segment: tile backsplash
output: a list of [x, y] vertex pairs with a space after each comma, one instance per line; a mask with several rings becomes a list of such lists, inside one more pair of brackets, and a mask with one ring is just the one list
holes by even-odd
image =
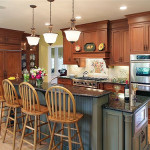
[[125, 78], [129, 79], [129, 67], [127, 66], [115, 66], [110, 68], [106, 68], [106, 65], [104, 60], [102, 59], [86, 59], [86, 67], [79, 67], [76, 65], [68, 65], [67, 69], [68, 71], [67, 75], [73, 74], [79, 77], [79, 76], [83, 76], [83, 72], [86, 71], [88, 71], [88, 76], [93, 77], [106, 77], [110, 79], [117, 78]]

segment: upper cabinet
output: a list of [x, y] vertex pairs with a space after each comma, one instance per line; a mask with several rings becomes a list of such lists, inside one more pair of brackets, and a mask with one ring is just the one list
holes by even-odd
[[127, 15], [129, 25], [129, 29], [130, 33], [129, 31], [130, 43], [130, 49], [131, 53], [135, 54], [150, 53], [150, 12], [143, 12], [145, 13], [140, 13], [131, 15]]
[[[108, 37], [108, 21], [99, 21], [101, 22], [96, 22], [92, 23], [84, 24], [76, 26], [77, 29], [81, 31], [81, 34], [79, 40], [73, 44], [72, 44], [66, 40], [66, 38], [64, 32], [63, 33], [63, 42], [64, 60], [64, 64], [78, 64], [78, 66], [85, 66], [85, 58], [103, 58], [107, 59], [109, 58], [108, 45], [107, 47]], [[94, 51], [89, 52], [85, 51], [85, 50], [84, 46], [88, 43], [94, 43], [95, 47], [96, 47]], [[100, 43], [104, 43], [105, 47], [101, 52], [98, 47], [99, 47]], [[81, 50], [77, 52], [75, 49], [76, 45], [80, 46]], [[63, 32], [66, 29], [62, 29]]]
[[22, 71], [26, 70], [27, 69], [29, 71], [34, 68], [39, 66], [39, 45], [35, 46], [30, 46], [27, 41], [26, 37], [30, 35], [31, 34], [24, 33], [22, 40], [21, 46], [22, 54], [21, 60], [22, 64]]
[[73, 44], [72, 44], [68, 41], [67, 40], [64, 31], [63, 33], [63, 64], [70, 64], [71, 65], [76, 64], [76, 62], [73, 57]]
[[21, 50], [21, 43], [23, 32], [21, 31], [12, 30], [8, 29], [0, 28], [0, 49], [4, 49], [15, 50]]
[[110, 23], [110, 53], [111, 51], [110, 56], [110, 61], [109, 65], [114, 65], [112, 66], [117, 65], [115, 66], [120, 65], [129, 65], [129, 58], [130, 54], [129, 43], [129, 36], [128, 23], [126, 19], [120, 19], [122, 20], [118, 20], [112, 21]]

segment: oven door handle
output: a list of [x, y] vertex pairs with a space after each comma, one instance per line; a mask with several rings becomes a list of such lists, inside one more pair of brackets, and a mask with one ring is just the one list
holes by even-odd
[[142, 84], [138, 84], [138, 86], [141, 86], [150, 87], [150, 85]]
[[133, 63], [150, 63], [150, 61], [146, 60], [142, 59], [144, 60], [138, 60], [134, 61], [132, 59], [130, 63], [132, 64]]

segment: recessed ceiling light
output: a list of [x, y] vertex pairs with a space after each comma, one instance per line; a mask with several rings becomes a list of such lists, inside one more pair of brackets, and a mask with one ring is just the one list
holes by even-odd
[[127, 8], [127, 6], [122, 6], [121, 5], [120, 10], [126, 10]]
[[79, 16], [74, 17], [77, 19], [81, 19], [83, 17]]
[[45, 24], [46, 26], [50, 26], [48, 25], [51, 23], [47, 22]]

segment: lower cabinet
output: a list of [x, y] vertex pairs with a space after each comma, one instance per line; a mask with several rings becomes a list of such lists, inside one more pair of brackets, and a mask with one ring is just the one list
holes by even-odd
[[124, 93], [124, 89], [125, 85], [121, 84], [109, 83], [99, 83], [98, 86], [99, 89], [110, 91], [112, 92], [116, 92], [114, 87], [115, 85], [119, 85], [120, 87], [119, 93]]
[[[104, 107], [103, 112], [103, 150], [147, 150], [148, 146], [148, 105], [144, 105], [139, 111], [135, 113], [129, 113], [115, 110], [105, 109]], [[143, 124], [139, 127], [141, 128], [136, 129], [137, 126]]]
[[72, 79], [64, 78], [58, 78], [58, 84], [69, 85], [73, 85], [73, 83]]

